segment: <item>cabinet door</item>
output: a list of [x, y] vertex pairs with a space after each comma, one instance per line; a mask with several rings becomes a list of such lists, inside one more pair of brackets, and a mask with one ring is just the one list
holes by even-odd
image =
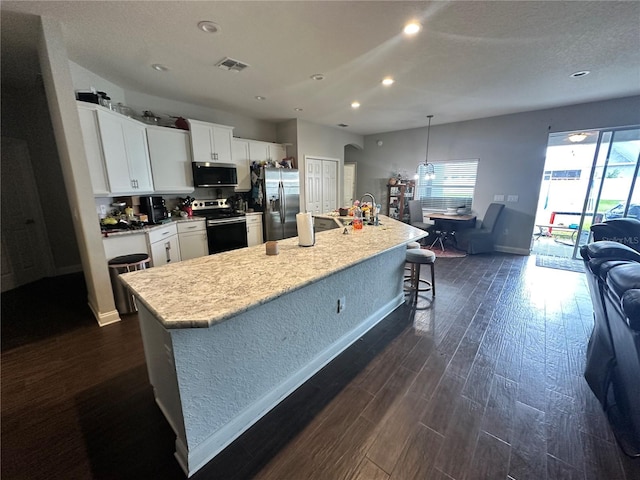
[[237, 169], [238, 185], [234, 190], [238, 192], [246, 192], [251, 190], [250, 163], [249, 150], [249, 142], [245, 140], [233, 139], [233, 149], [232, 153], [233, 161]]
[[152, 170], [154, 190], [158, 193], [189, 193], [194, 190], [191, 163], [191, 155], [189, 143], [189, 132], [161, 127], [147, 127], [147, 139]]
[[135, 193], [151, 193], [154, 191], [146, 136], [146, 126], [123, 117], [122, 129], [123, 129], [131, 182]]
[[247, 243], [249, 247], [262, 244], [263, 242], [262, 225], [262, 221], [260, 216], [254, 215], [249, 215], [246, 217], [247, 223]]
[[133, 191], [127, 157], [127, 150], [125, 146], [125, 139], [121, 121], [114, 113], [110, 113], [98, 110], [97, 115], [105, 162], [109, 183], [111, 193], [129, 193]]
[[154, 267], [165, 265], [169, 263], [175, 263], [181, 261], [180, 245], [179, 244], [178, 235], [173, 235], [151, 244], [151, 260]]
[[180, 253], [182, 260], [186, 260], [200, 257], [208, 255], [208, 245], [206, 232], [200, 230], [199, 232], [180, 234], [179, 233]]
[[190, 136], [193, 161], [200, 162], [209, 162], [213, 161], [214, 146], [213, 145], [212, 131], [209, 125], [205, 123], [190, 121]]
[[249, 144], [249, 152], [251, 161], [262, 162], [269, 160], [269, 152], [267, 143], [255, 141], [251, 141]]
[[109, 193], [109, 187], [103, 154], [97, 117], [95, 109], [85, 108], [79, 105], [78, 109], [82, 134], [89, 170], [93, 192], [97, 196], [107, 196]]
[[285, 158], [287, 157], [286, 151], [286, 147], [280, 144], [269, 144], [268, 147], [269, 151], [268, 152], [268, 156], [271, 160], [275, 160], [279, 163]]
[[211, 126], [211, 135], [213, 140], [214, 150], [213, 149], [214, 156], [214, 160], [223, 163], [232, 163], [233, 160], [232, 155], [232, 130], [230, 127], [218, 126]]

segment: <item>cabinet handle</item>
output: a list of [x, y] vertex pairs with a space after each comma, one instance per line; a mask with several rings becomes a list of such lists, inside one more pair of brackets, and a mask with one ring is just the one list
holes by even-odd
[[198, 226], [193, 225], [195, 226], [190, 226], [186, 228], [190, 229], [193, 229], [197, 227]]
[[166, 235], [170, 234], [170, 232], [168, 231], [162, 233], [163, 236]]
[[168, 264], [171, 260], [170, 249], [171, 251], [171, 244], [170, 242], [166, 242], [165, 245], [166, 257], [166, 261]]

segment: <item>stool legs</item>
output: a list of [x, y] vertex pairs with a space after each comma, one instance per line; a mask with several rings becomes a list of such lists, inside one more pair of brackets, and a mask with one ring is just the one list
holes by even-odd
[[[404, 278], [409, 282], [409, 288], [404, 289], [411, 295], [415, 295], [414, 301], [417, 301], [418, 294], [421, 292], [432, 291], [432, 297], [435, 297], [435, 276], [434, 263], [430, 263], [429, 265], [431, 269], [431, 282], [420, 279], [421, 265], [420, 263], [408, 262], [410, 269], [410, 275]], [[420, 288], [420, 281], [428, 286]]]

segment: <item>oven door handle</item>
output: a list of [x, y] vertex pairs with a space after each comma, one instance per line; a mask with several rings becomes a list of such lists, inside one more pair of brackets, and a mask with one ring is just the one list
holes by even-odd
[[246, 223], [246, 218], [232, 218], [228, 219], [224, 219], [210, 220], [207, 222], [207, 226], [213, 226], [229, 224], [238, 223]]

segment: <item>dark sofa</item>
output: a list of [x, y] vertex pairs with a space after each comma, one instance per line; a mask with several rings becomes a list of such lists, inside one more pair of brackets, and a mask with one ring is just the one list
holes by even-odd
[[627, 455], [635, 457], [640, 456], [640, 253], [628, 246], [618, 242], [605, 240], [591, 243], [581, 247], [594, 313], [594, 327], [589, 342], [584, 376], [606, 413], [619, 445]]

